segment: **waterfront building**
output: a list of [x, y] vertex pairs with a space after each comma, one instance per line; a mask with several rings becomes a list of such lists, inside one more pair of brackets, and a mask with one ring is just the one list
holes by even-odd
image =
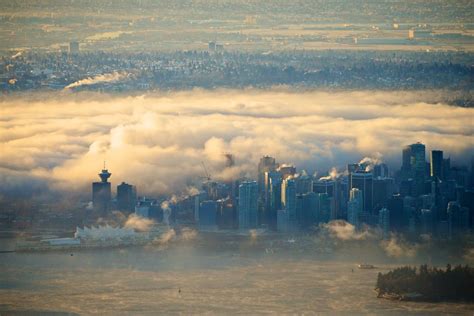
[[292, 228], [297, 226], [297, 212], [296, 207], [297, 209], [296, 200], [296, 184], [294, 179], [287, 178], [282, 182], [281, 193], [281, 205], [287, 212], [289, 224]]
[[257, 227], [257, 215], [258, 207], [257, 203], [258, 197], [258, 186], [256, 181], [245, 181], [240, 184], [239, 189], [239, 202], [238, 209], [239, 229], [248, 229]]
[[199, 228], [202, 229], [216, 229], [217, 227], [218, 202], [213, 200], [207, 200], [209, 201], [204, 201], [200, 203], [199, 216]]
[[363, 211], [369, 215], [372, 215], [373, 209], [373, 174], [370, 172], [358, 171], [350, 174], [350, 189], [358, 188], [362, 192], [363, 196], [362, 201], [362, 207]]
[[357, 228], [359, 228], [361, 223], [360, 223], [362, 212], [363, 214], [363, 196], [362, 191], [356, 188], [352, 188], [350, 191], [350, 198], [348, 204], [348, 222], [353, 225]]
[[379, 227], [381, 228], [384, 240], [385, 238], [386, 240], [389, 236], [390, 232], [390, 212], [388, 209], [384, 208], [383, 208], [379, 210]]
[[92, 182], [92, 195], [93, 209], [98, 212], [104, 215], [108, 212], [110, 208], [111, 198], [111, 184], [108, 180], [112, 174], [107, 171], [104, 164], [104, 168], [99, 175], [101, 182]]
[[129, 212], [133, 212], [136, 203], [137, 197], [136, 187], [132, 185], [122, 182], [121, 184], [117, 186], [117, 209], [121, 211]]

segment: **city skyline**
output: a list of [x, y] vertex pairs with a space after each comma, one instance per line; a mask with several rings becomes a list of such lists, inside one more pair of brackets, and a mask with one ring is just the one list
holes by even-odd
[[[444, 236], [451, 238], [459, 233], [465, 234], [474, 224], [474, 165], [462, 167], [451, 167], [451, 158], [443, 158], [443, 150], [432, 150], [427, 156], [424, 144], [418, 142], [401, 148], [401, 166], [399, 170], [393, 170], [380, 160], [363, 158], [359, 163], [348, 162], [346, 170], [327, 176], [315, 177], [302, 170], [298, 172], [297, 166], [278, 162], [275, 157], [263, 156], [256, 165], [258, 174], [253, 178], [236, 178], [225, 181], [213, 180], [209, 174], [200, 187], [196, 187], [192, 193], [185, 195], [139, 197], [136, 188], [122, 182], [117, 188], [117, 198], [113, 200], [110, 194], [110, 184], [107, 180], [111, 174], [104, 168], [99, 175], [102, 181], [98, 183], [93, 183], [92, 192], [93, 210], [106, 217], [118, 206], [121, 199], [120, 187], [127, 186], [133, 189], [135, 203], [129, 203], [128, 209], [122, 209], [127, 214], [135, 214], [142, 218], [163, 221], [165, 212], [169, 212], [167, 223], [177, 225], [181, 222], [205, 231], [227, 229], [249, 230], [263, 228], [282, 233], [294, 233], [314, 229], [318, 226], [340, 220], [352, 225], [357, 231], [367, 225], [381, 228], [383, 239], [394, 233], [408, 234], [413, 237], [424, 234], [431, 234], [438, 238]], [[166, 201], [166, 207], [160, 206], [161, 201]], [[204, 172], [208, 172], [203, 162]]]
[[471, 314], [474, 309], [474, 28], [472, 0], [172, 0], [0, 0], [0, 315], [307, 315], [320, 314], [419, 315]]

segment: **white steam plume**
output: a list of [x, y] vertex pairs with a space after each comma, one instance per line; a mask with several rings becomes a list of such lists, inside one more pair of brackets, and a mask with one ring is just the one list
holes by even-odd
[[69, 89], [76, 88], [81, 86], [98, 84], [99, 83], [106, 83], [119, 81], [128, 77], [128, 73], [114, 72], [113, 73], [97, 75], [97, 76], [85, 78], [70, 84], [65, 87], [64, 89]]
[[11, 59], [14, 59], [21, 56], [23, 52], [21, 51], [18, 52], [12, 56], [11, 55]]
[[357, 231], [355, 226], [343, 220], [334, 220], [327, 223], [321, 225], [322, 229], [323, 228], [333, 237], [343, 241], [356, 240], [364, 240], [375, 237], [375, 234], [366, 228], [361, 231]]
[[329, 175], [327, 176], [320, 177], [319, 180], [334, 180], [338, 178], [344, 174], [339, 172], [338, 171], [336, 167], [332, 167], [330, 171], [329, 170]]
[[377, 154], [375, 157], [365, 157], [358, 163], [361, 165], [365, 165], [365, 171], [369, 172], [373, 170], [375, 168], [373, 167], [382, 163], [382, 154], [378, 153]]
[[125, 222], [124, 227], [134, 229], [138, 231], [145, 232], [150, 230], [154, 223], [155, 222], [151, 219], [146, 218], [133, 214], [129, 215], [129, 216]]

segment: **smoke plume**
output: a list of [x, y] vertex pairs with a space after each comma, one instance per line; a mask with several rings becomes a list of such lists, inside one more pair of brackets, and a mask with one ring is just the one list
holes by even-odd
[[319, 180], [334, 180], [342, 176], [344, 174], [339, 172], [338, 171], [336, 167], [332, 167], [330, 171], [329, 172], [328, 176], [324, 176], [319, 178]]
[[86, 85], [92, 85], [102, 83], [109, 83], [119, 81], [123, 79], [127, 78], [128, 74], [126, 73], [114, 72], [112, 73], [99, 75], [92, 77], [85, 78], [70, 84], [65, 87], [64, 89], [70, 89], [75, 88]]

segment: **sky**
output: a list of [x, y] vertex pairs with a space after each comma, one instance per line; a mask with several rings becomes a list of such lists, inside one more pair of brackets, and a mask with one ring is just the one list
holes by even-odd
[[[294, 163], [299, 171], [304, 168], [312, 175], [316, 171], [320, 176], [334, 166], [342, 171], [347, 163], [357, 162], [366, 157], [378, 158], [396, 168], [400, 166], [402, 146], [421, 141], [427, 145], [427, 150], [440, 149], [456, 164], [467, 164], [474, 153], [474, 109], [450, 106], [443, 103], [445, 91], [386, 92], [382, 91], [361, 91], [339, 92], [335, 91], [289, 92], [284, 89], [259, 90], [250, 89], [154, 93], [139, 95], [112, 95], [86, 92], [36, 93], [1, 97], [0, 107], [0, 191], [26, 190], [35, 186], [45, 186], [53, 190], [90, 192], [90, 182], [97, 181], [104, 161], [112, 174], [111, 181], [114, 186], [124, 181], [138, 186], [139, 194], [155, 195], [185, 192], [198, 185], [205, 173], [201, 163], [202, 160], [215, 180], [227, 180], [242, 177], [255, 178], [258, 160], [264, 155], [271, 155], [281, 163]], [[236, 164], [232, 167], [226, 167], [225, 153], [233, 153]]]

